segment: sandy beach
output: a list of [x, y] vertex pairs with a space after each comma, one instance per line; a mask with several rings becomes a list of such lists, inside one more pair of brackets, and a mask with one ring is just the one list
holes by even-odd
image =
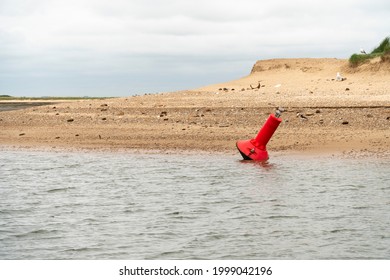
[[[0, 111], [0, 145], [6, 147], [77, 149], [124, 149], [158, 151], [198, 151], [232, 153], [237, 153], [235, 145], [237, 140], [254, 138], [267, 117], [279, 106], [286, 110], [281, 116], [283, 120], [267, 147], [269, 152], [279, 152], [342, 153], [348, 155], [364, 155], [373, 154], [383, 157], [390, 157], [390, 66], [388, 62], [373, 61], [357, 68], [349, 68], [347, 60], [325, 58], [327, 59], [278, 59], [259, 61], [255, 63], [249, 75], [236, 80], [195, 89], [169, 93], [149, 94], [121, 98], [65, 101], [56, 100], [42, 101], [36, 106], [14, 110]], [[7, 103], [16, 101], [0, 101], [3, 108]], [[342, 76], [342, 80], [336, 80], [337, 71]]]

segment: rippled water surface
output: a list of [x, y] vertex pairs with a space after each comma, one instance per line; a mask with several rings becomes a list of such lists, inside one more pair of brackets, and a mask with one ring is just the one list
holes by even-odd
[[0, 150], [0, 259], [372, 259], [390, 259], [390, 161], [374, 159], [358, 160], [325, 157], [301, 157], [274, 155], [267, 164], [240, 161], [239, 156], [203, 155], [172, 155], [128, 153], [57, 152]]

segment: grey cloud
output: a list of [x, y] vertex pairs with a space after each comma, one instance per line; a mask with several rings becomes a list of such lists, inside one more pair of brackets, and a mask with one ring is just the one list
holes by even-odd
[[[77, 92], [77, 86], [88, 92], [117, 89], [122, 95], [128, 93], [130, 88], [134, 91], [148, 91], [143, 80], [152, 73], [157, 76], [155, 85], [149, 84], [150, 91], [161, 85], [161, 90], [184, 88], [235, 78], [247, 74], [252, 64], [258, 59], [278, 57], [347, 57], [362, 47], [369, 49], [389, 34], [390, 26], [388, 19], [389, 1], [373, 0], [369, 2], [346, 0], [308, 1], [298, 0], [294, 1], [222, 0], [175, 1], [171, 0], [67, 0], [0, 0], [0, 91], [16, 89], [21, 92], [22, 83], [16, 83], [21, 79], [37, 88], [45, 79], [52, 88], [61, 84], [69, 91]], [[93, 77], [99, 80], [94, 88]], [[44, 89], [48, 91], [50, 87], [45, 84]], [[74, 87], [68, 86], [74, 80]]]

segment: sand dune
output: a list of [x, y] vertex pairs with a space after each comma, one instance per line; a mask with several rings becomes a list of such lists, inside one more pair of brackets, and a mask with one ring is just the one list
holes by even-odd
[[[153, 151], [157, 150], [225, 152], [236, 153], [235, 142], [240, 139], [248, 139], [255, 136], [267, 117], [279, 105], [287, 110], [282, 116], [283, 121], [268, 145], [268, 151], [332, 153], [341, 152], [345, 154], [360, 155], [374, 154], [378, 156], [390, 156], [390, 72], [389, 63], [374, 61], [358, 68], [350, 69], [346, 60], [327, 59], [275, 59], [256, 62], [249, 75], [233, 81], [207, 86], [194, 90], [103, 100], [87, 100], [67, 102], [53, 101], [55, 104], [14, 111], [0, 112], [0, 146], [31, 147], [105, 149], [139, 149]], [[338, 72], [344, 79], [337, 82], [336, 77]]]
[[[238, 91], [244, 93], [248, 90], [252, 91], [260, 82], [261, 87], [257, 91], [264, 96], [258, 96], [266, 102], [277, 102], [285, 106], [356, 106], [360, 105], [369, 106], [389, 105], [390, 68], [379, 68], [375, 70], [356, 70], [349, 68], [347, 60], [333, 59], [271, 59], [273, 60], [258, 61], [253, 67], [251, 73], [247, 76], [231, 82], [204, 87], [198, 90], [205, 91], [217, 91], [225, 88], [229, 91]], [[345, 80], [341, 82], [336, 81], [336, 76], [338, 72]], [[378, 63], [375, 65], [382, 65]]]

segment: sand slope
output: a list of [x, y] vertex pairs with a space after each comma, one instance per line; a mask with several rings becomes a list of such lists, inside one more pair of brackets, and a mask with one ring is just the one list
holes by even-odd
[[[258, 97], [268, 102], [272, 102], [287, 106], [353, 106], [362, 105], [367, 106], [384, 105], [389, 104], [390, 68], [381, 67], [375, 70], [366, 70], [365, 66], [355, 69], [349, 69], [347, 60], [333, 59], [271, 59], [273, 60], [258, 61], [253, 67], [251, 73], [247, 76], [235, 81], [221, 84], [213, 85], [201, 88], [202, 91], [217, 91], [224, 88], [236, 91], [244, 92], [258, 86], [259, 82], [261, 86], [258, 92], [264, 94]], [[346, 79], [342, 83], [335, 80], [338, 72]]]
[[[236, 153], [235, 142], [239, 139], [248, 139], [254, 137], [267, 117], [279, 105], [287, 110], [282, 116], [283, 121], [268, 145], [270, 151], [309, 152], [339, 152], [363, 155], [372, 153], [382, 156], [390, 156], [390, 69], [387, 63], [374, 62], [355, 69], [349, 69], [347, 60], [333, 59], [274, 59], [257, 62], [248, 76], [229, 82], [207, 86], [194, 90], [103, 100], [88, 100], [65, 102], [15, 111], [0, 112], [0, 144], [8, 146], [122, 149], [171, 150], [203, 150], [213, 152]], [[337, 71], [347, 80], [339, 81], [335, 80]]]

